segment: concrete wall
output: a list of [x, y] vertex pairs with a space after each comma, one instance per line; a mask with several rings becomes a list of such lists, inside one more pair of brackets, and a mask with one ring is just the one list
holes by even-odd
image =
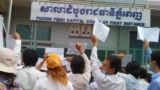
[[[15, 8], [14, 6], [12, 16], [11, 30], [12, 28], [11, 33], [12, 33], [16, 31], [16, 25], [19, 24], [33, 24], [37, 23], [37, 25], [43, 25], [52, 26], [52, 35], [51, 42], [53, 42], [56, 47], [67, 47], [69, 42], [78, 42], [76, 41], [82, 42], [86, 42], [88, 43], [88, 47], [86, 48], [91, 48], [92, 45], [90, 39], [88, 38], [69, 38], [69, 29], [71, 24], [67, 23], [62, 23], [48, 22], [44, 22], [30, 21], [30, 8]], [[105, 43], [103, 43], [100, 41], [99, 40], [99, 45], [100, 49], [104, 49], [103, 50], [107, 48], [107, 49], [111, 49], [118, 50], [118, 47], [121, 50], [126, 49], [128, 52], [129, 47], [130, 33], [130, 31], [134, 31], [138, 30], [134, 27], [116, 26], [109, 26], [111, 29], [108, 37]], [[160, 17], [156, 16], [158, 17], [152, 17], [151, 20], [151, 26], [159, 26], [160, 28], [160, 21], [159, 23]]]
[[[67, 47], [69, 42], [76, 42], [78, 41], [83, 42], [87, 42], [88, 44], [88, 48], [91, 48], [92, 44], [91, 43], [90, 38], [69, 38], [69, 29], [71, 24], [67, 23], [62, 23], [46, 22], [42, 22], [30, 21], [30, 8], [13, 8], [12, 19], [11, 30], [12, 28], [11, 33], [12, 33], [16, 31], [16, 25], [19, 24], [33, 24], [37, 23], [37, 25], [43, 25], [52, 26], [52, 37], [51, 41], [55, 44], [55, 46], [59, 47], [63, 46], [61, 47]], [[110, 26], [111, 30], [107, 39], [105, 43], [103, 43], [100, 41], [99, 40], [99, 45], [100, 49], [105, 49], [106, 47], [109, 48], [117, 49], [118, 47], [118, 42], [119, 34], [118, 36], [119, 31], [119, 27], [114, 26]]]

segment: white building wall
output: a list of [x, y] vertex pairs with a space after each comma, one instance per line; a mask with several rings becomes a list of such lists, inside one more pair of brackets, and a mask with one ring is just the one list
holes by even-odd
[[[78, 41], [83, 43], [86, 42], [88, 43], [88, 47], [86, 48], [91, 48], [92, 46], [90, 38], [69, 38], [69, 34], [70, 24], [68, 23], [60, 23], [46, 22], [42, 22], [30, 21], [30, 8], [19, 8], [15, 7], [17, 8], [13, 8], [12, 18], [11, 29], [12, 29], [11, 31], [12, 33], [16, 31], [16, 25], [19, 24], [33, 24], [37, 23], [37, 25], [43, 25], [52, 26], [52, 34], [51, 38], [52, 38], [51, 40], [57, 48], [58, 47], [68, 47], [68, 43], [71, 42], [76, 42]], [[99, 40], [99, 45], [100, 49], [105, 49], [107, 46], [107, 48], [116, 49], [118, 48], [118, 40], [119, 34], [118, 36], [119, 31], [119, 27], [115, 26], [109, 26], [111, 29], [108, 37], [105, 43], [104, 43], [100, 41]]]
[[[86, 48], [91, 48], [92, 46], [91, 42], [89, 38], [69, 38], [69, 33], [70, 25], [72, 24], [68, 23], [62, 23], [44, 22], [30, 21], [30, 8], [21, 8], [15, 7], [17, 8], [13, 8], [12, 18], [11, 29], [11, 33], [15, 32], [16, 30], [16, 25], [19, 24], [33, 24], [37, 23], [39, 25], [43, 25], [52, 26], [52, 33], [51, 40], [54, 44], [54, 46], [59, 47], [67, 47], [69, 42], [76, 42], [78, 41], [83, 43], [86, 42], [88, 43], [88, 47]], [[118, 48], [122, 50], [125, 49], [129, 49], [130, 31], [136, 31], [136, 28], [131, 27], [117, 26], [109, 26], [111, 29], [108, 37], [105, 43], [99, 41], [99, 48], [104, 50], [105, 48], [113, 50], [111, 49], [117, 50]], [[160, 28], [160, 24], [159, 22], [160, 18], [157, 16], [153, 17], [151, 17], [151, 26], [159, 26]]]

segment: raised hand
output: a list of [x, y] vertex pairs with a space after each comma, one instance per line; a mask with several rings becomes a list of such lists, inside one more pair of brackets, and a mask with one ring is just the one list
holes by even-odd
[[46, 60], [48, 56], [48, 54], [44, 54], [43, 56], [44, 60]]
[[21, 37], [19, 33], [16, 32], [12, 34], [12, 38], [16, 39], [17, 40], [21, 40]]
[[144, 40], [144, 46], [146, 49], [150, 47], [149, 43], [145, 38]]
[[77, 50], [82, 54], [84, 53], [84, 50], [81, 43], [79, 42], [77, 42], [76, 45]]
[[41, 70], [41, 68], [45, 62], [48, 56], [48, 54], [44, 54], [43, 57], [43, 61], [36, 66], [36, 69]]
[[91, 38], [93, 46], [97, 47], [98, 43], [98, 40], [96, 36], [94, 35], [93, 34]]
[[70, 62], [72, 61], [72, 57], [68, 57], [70, 56], [66, 57], [66, 59], [69, 63]]

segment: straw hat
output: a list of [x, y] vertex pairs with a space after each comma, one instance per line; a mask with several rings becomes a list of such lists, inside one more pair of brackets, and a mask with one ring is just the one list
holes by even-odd
[[16, 62], [16, 60], [15, 53], [11, 50], [7, 48], [0, 48], [0, 71], [8, 73], [12, 73], [16, 75], [17, 73], [16, 66], [15, 68]]

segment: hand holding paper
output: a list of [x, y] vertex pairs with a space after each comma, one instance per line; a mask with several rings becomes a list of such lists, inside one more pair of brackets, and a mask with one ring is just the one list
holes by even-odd
[[149, 43], [145, 38], [144, 41], [144, 46], [146, 49], [150, 47], [149, 44]]
[[[160, 29], [158, 28], [148, 28], [138, 27], [138, 36], [140, 40], [144, 41], [144, 39], [145, 39], [150, 42], [158, 42], [159, 38]], [[138, 38], [137, 37], [137, 39], [138, 39]]]
[[96, 47], [97, 47], [98, 43], [98, 41], [97, 37], [94, 35], [93, 34], [91, 38], [93, 46]]
[[16, 39], [21, 40], [21, 37], [19, 33], [16, 32], [12, 34], [12, 38]]
[[84, 53], [84, 51], [81, 43], [79, 42], [77, 42], [76, 45], [77, 50], [82, 54]]
[[[68, 47], [67, 54], [73, 54], [80, 55], [80, 52], [77, 50], [76, 45], [75, 43], [70, 43]], [[82, 44], [83, 51], [85, 51], [87, 44], [88, 43], [82, 43], [81, 46]]]
[[95, 20], [93, 31], [93, 35], [94, 35], [100, 40], [103, 42], [105, 42], [106, 39], [109, 33], [110, 29], [110, 28], [100, 22], [96, 19]]

